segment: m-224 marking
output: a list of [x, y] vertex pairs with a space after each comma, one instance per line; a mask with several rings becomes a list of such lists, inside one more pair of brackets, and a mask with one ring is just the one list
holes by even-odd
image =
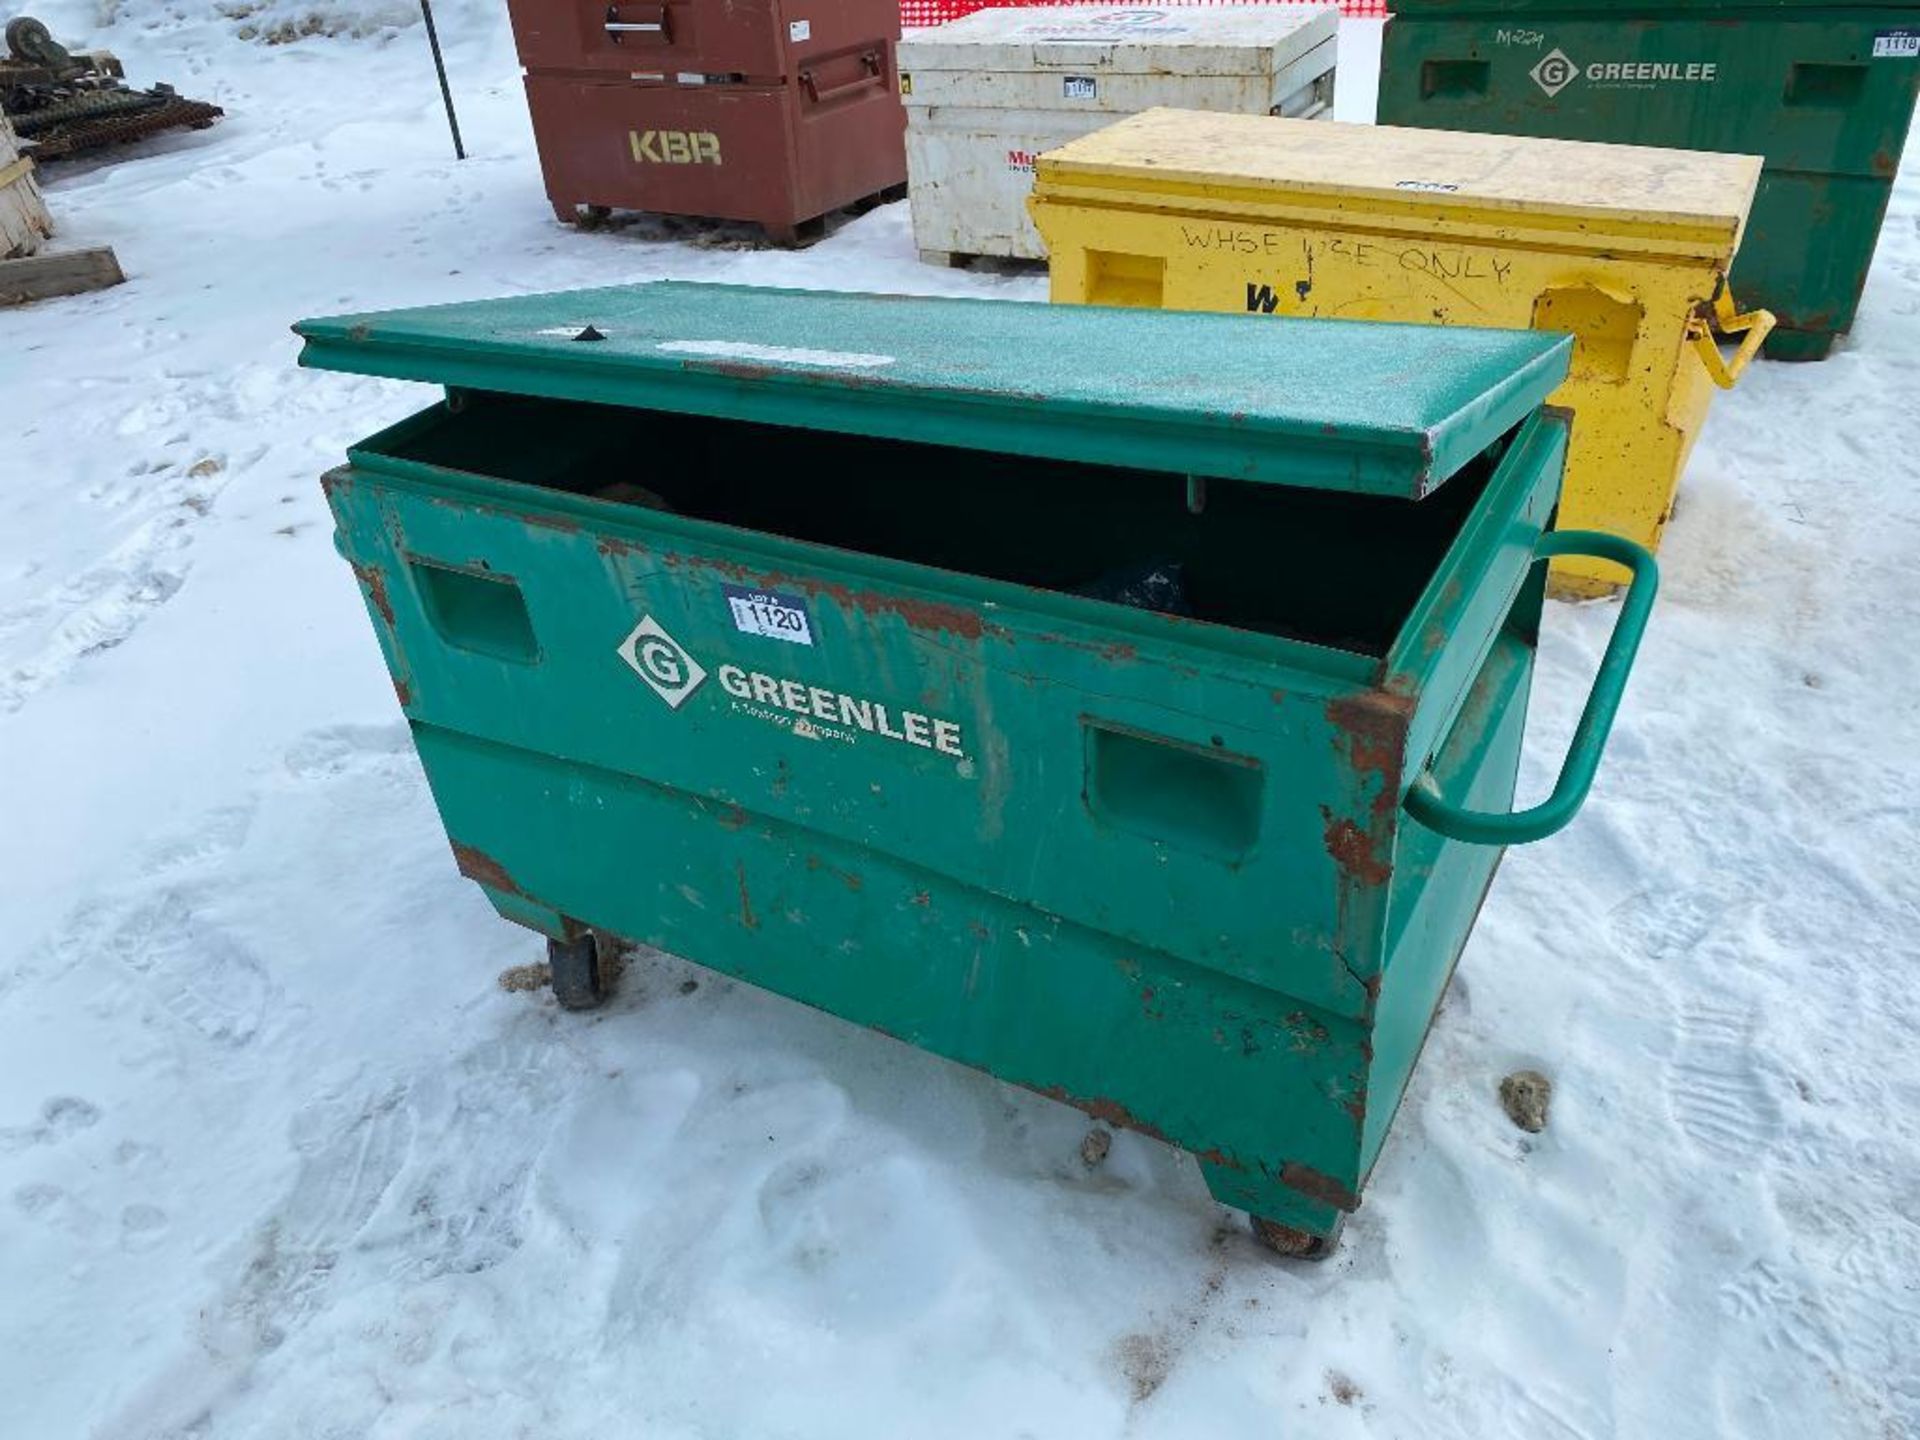
[[715, 132], [671, 130], [629, 131], [630, 146], [634, 162], [645, 164], [711, 164], [717, 166], [722, 164], [721, 143]]

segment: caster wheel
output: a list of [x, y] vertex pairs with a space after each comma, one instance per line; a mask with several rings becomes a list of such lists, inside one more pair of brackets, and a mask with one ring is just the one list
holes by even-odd
[[548, 958], [553, 994], [562, 1008], [575, 1011], [595, 1009], [605, 1002], [610, 992], [601, 944], [595, 935], [589, 932], [569, 941], [548, 940]]
[[1253, 1235], [1264, 1246], [1285, 1258], [1317, 1261], [1325, 1259], [1332, 1254], [1338, 1243], [1338, 1229], [1332, 1236], [1324, 1236], [1256, 1216], [1249, 1216]]

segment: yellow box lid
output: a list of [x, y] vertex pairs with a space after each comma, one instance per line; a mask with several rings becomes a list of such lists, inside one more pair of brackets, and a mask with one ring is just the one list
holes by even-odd
[[1041, 196], [1052, 186], [1079, 191], [1110, 177], [1223, 198], [1359, 202], [1351, 208], [1406, 211], [1439, 218], [1524, 225], [1524, 217], [1576, 223], [1597, 237], [1611, 231], [1699, 242], [1731, 256], [1748, 213], [1764, 162], [1760, 157], [1574, 141], [1155, 108], [1039, 155], [1036, 168]]

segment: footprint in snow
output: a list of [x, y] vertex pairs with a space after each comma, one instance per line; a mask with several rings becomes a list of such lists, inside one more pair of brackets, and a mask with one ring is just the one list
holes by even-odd
[[220, 859], [238, 849], [244, 842], [252, 826], [257, 802], [250, 801], [212, 811], [188, 829], [160, 841], [145, 857], [140, 867], [141, 873], [150, 877], [161, 876]]
[[15, 658], [0, 676], [0, 713], [18, 711], [30, 698], [83, 661], [124, 644], [154, 610], [174, 597], [185, 583], [190, 563], [182, 553], [188, 542], [180, 521], [158, 518], [141, 525], [127, 541], [95, 567], [71, 579], [54, 592], [7, 616], [4, 627], [8, 632], [39, 631], [41, 639]]
[[1837, 1363], [1838, 1349], [1831, 1322], [1823, 1305], [1800, 1285], [1793, 1283], [1779, 1265], [1758, 1260], [1722, 1286], [1719, 1295], [1721, 1314], [1738, 1323], [1740, 1330], [1769, 1350], [1783, 1347], [1828, 1367]]
[[[553, 1029], [544, 1023], [518, 1023], [462, 1054], [449, 1073], [451, 1110], [425, 1123], [434, 1138], [386, 1209], [395, 1219], [380, 1242], [398, 1252], [388, 1269], [393, 1276], [411, 1282], [486, 1271], [508, 1259], [523, 1244], [536, 1165], [555, 1137], [552, 1121], [571, 1089]], [[605, 1137], [618, 1146], [636, 1137], [616, 1130]], [[639, 1129], [647, 1123], [645, 1115], [626, 1116]]]
[[1497, 1388], [1504, 1393], [1488, 1412], [1497, 1417], [1491, 1434], [1509, 1440], [1601, 1440], [1616, 1433], [1614, 1425], [1599, 1407], [1536, 1376], [1526, 1380], [1507, 1378]]
[[15, 1188], [11, 1196], [13, 1209], [28, 1220], [77, 1237], [89, 1234], [95, 1227], [98, 1217], [63, 1186], [45, 1182], [29, 1182]]
[[382, 725], [343, 725], [324, 728], [307, 735], [287, 752], [285, 762], [288, 771], [301, 780], [330, 779], [362, 766], [413, 755], [413, 744], [410, 729], [404, 722]]
[[1635, 895], [1615, 906], [1609, 916], [1609, 927], [1621, 949], [1638, 960], [1671, 961], [1688, 956], [1720, 937], [1730, 935], [1757, 903], [1753, 896], [1704, 888], [1663, 890]]
[[43, 1103], [38, 1121], [28, 1125], [0, 1128], [0, 1153], [13, 1153], [35, 1146], [57, 1143], [98, 1123], [101, 1113], [98, 1107], [85, 1099], [69, 1096], [55, 1096]]
[[811, 1324], [825, 1323], [846, 1334], [896, 1331], [941, 1307], [974, 1241], [962, 1211], [933, 1183], [925, 1167], [906, 1154], [892, 1154], [855, 1166], [833, 1165], [802, 1153], [775, 1167], [761, 1184], [757, 1207], [763, 1242], [746, 1264], [746, 1278], [763, 1301]]
[[264, 1021], [274, 990], [261, 963], [251, 950], [206, 917], [184, 890], [169, 889], [124, 911], [104, 936], [104, 949], [141, 980], [148, 991], [169, 1014], [214, 1044], [235, 1049], [251, 1043]]
[[258, 1355], [279, 1347], [289, 1329], [322, 1307], [327, 1289], [412, 1155], [415, 1127], [407, 1090], [398, 1088], [384, 1093], [331, 1099], [308, 1107], [294, 1118], [291, 1139], [301, 1158], [292, 1189], [259, 1228], [246, 1269], [219, 1310], [229, 1339], [236, 1329], [242, 1347]]
[[1750, 1011], [1703, 998], [1684, 1006], [1675, 1024], [1678, 1042], [1665, 1070], [1664, 1083], [1670, 1112], [1684, 1134], [1701, 1150], [1715, 1159], [1749, 1168], [1771, 1147], [1781, 1128], [1783, 1113], [1754, 1044], [1755, 1020]]
[[[88, 497], [110, 508], [131, 511], [130, 526], [108, 552], [25, 605], [0, 616], [0, 637], [22, 636], [20, 646], [0, 653], [0, 713], [14, 712], [81, 662], [124, 644], [156, 610], [181, 592], [191, 567], [189, 553], [196, 533], [232, 476], [222, 457], [192, 449], [184, 433], [167, 438], [165, 445], [184, 447], [179, 459], [136, 461], [123, 481], [101, 483]], [[210, 381], [171, 401], [190, 413], [216, 389]], [[121, 421], [138, 432], [164, 422], [161, 411], [142, 418], [139, 407]]]
[[165, 1211], [159, 1207], [148, 1203], [134, 1203], [123, 1208], [120, 1217], [121, 1243], [124, 1248], [137, 1252], [151, 1249], [162, 1242], [169, 1222]]

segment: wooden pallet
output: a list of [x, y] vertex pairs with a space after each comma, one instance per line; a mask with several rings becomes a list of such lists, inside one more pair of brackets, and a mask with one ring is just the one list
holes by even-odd
[[34, 176], [34, 164], [31, 158], [21, 154], [15, 133], [4, 114], [0, 114], [0, 259], [33, 254], [52, 232], [52, 223]]

